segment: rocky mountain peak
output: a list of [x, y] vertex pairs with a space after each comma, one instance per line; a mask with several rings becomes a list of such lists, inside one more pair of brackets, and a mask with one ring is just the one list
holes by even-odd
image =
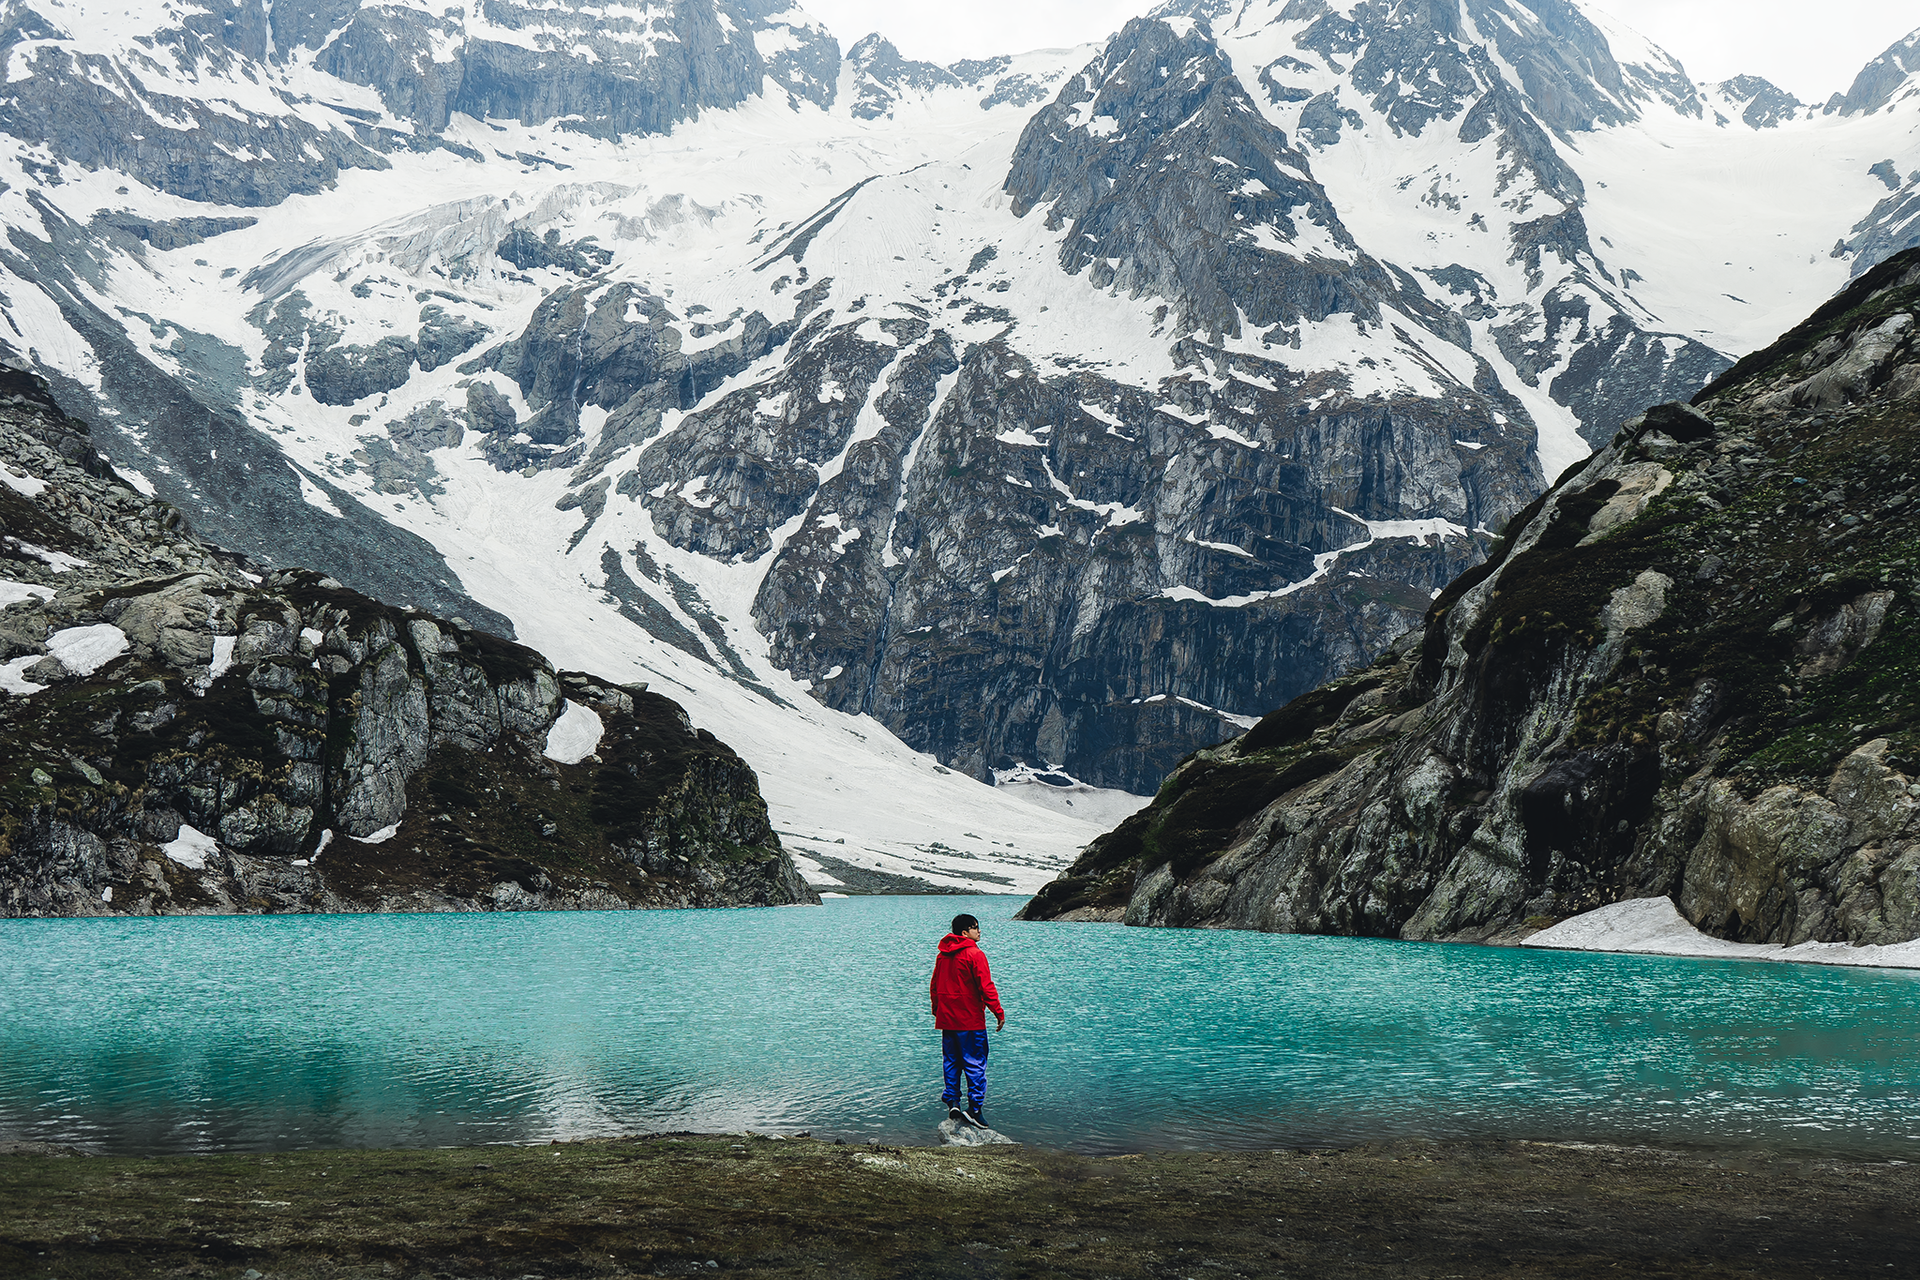
[[1378, 320], [1381, 296], [1397, 292], [1384, 270], [1361, 253], [1303, 157], [1257, 109], [1203, 22], [1136, 18], [1028, 124], [1015, 151], [1005, 188], [1018, 217], [1044, 203], [1049, 228], [1072, 223], [1060, 249], [1059, 264], [1070, 276], [1086, 272], [1090, 285], [1178, 300], [1177, 327], [1240, 337], [1243, 323], [1262, 329], [1319, 320], [1342, 310], [1364, 320]]
[[1522, 5], [1503, 0], [1367, 0], [1335, 6], [1320, 0], [1268, 0], [1234, 9], [1209, 3], [1165, 5], [1155, 12], [1206, 15], [1226, 34], [1281, 30], [1294, 51], [1314, 54], [1386, 118], [1395, 133], [1420, 134], [1433, 120], [1453, 120], [1506, 74], [1544, 127], [1560, 135], [1629, 122], [1653, 103], [1697, 117], [1701, 110], [1697, 94], [1680, 65], [1662, 50], [1567, 0]]
[[854, 96], [851, 109], [855, 119], [872, 120], [888, 115], [902, 93], [924, 94], [943, 87], [959, 87], [961, 80], [946, 69], [935, 64], [905, 59], [890, 41], [875, 31], [847, 50], [845, 60], [854, 78]]
[[1796, 97], [1760, 76], [1740, 75], [1705, 87], [1705, 91], [1715, 110], [1717, 118], [1724, 122], [1728, 117], [1722, 111], [1729, 111], [1751, 129], [1775, 128], [1795, 118], [1805, 106]]
[[1833, 95], [1822, 109], [1825, 114], [1857, 115], [1873, 113], [1893, 103], [1913, 101], [1920, 92], [1920, 30], [1916, 30], [1891, 46], [1861, 69], [1846, 93]]

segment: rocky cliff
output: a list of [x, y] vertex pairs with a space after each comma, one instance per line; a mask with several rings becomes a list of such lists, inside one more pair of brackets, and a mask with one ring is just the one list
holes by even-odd
[[1665, 403], [1628, 422], [1606, 447], [1511, 522], [1485, 564], [1455, 580], [1431, 605], [1424, 624], [1368, 669], [1291, 702], [1236, 739], [1193, 755], [1171, 774], [1152, 805], [1098, 842], [1024, 910], [1027, 919], [1123, 919], [1129, 923], [1437, 939], [1510, 940], [1577, 912], [1627, 898], [1667, 895], [1703, 931], [1738, 941], [1886, 943], [1920, 937], [1920, 365], [1920, 251], [1906, 251], [1866, 274], [1776, 344], [1743, 360], [1689, 404]]
[[465, 624], [379, 603], [314, 572], [263, 568], [194, 539], [176, 510], [129, 487], [102, 461], [84, 424], [63, 415], [31, 375], [0, 369], [0, 752], [0, 916], [295, 911], [562, 909], [770, 904], [815, 901], [772, 831], [752, 771], [666, 697], [552, 668], [538, 653]]

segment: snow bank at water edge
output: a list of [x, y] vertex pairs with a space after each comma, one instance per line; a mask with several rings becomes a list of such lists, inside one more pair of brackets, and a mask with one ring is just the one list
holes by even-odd
[[1626, 900], [1576, 916], [1529, 937], [1520, 945], [1539, 948], [1690, 957], [1798, 962], [1863, 967], [1920, 968], [1920, 940], [1897, 944], [1857, 946], [1845, 943], [1806, 942], [1798, 945], [1742, 943], [1709, 937], [1692, 926], [1667, 897]]

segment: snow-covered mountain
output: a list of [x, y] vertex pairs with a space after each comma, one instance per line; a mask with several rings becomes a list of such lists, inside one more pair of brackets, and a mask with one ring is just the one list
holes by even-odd
[[1909, 40], [1869, 66], [1850, 94], [1816, 112], [1752, 77], [1701, 87], [1665, 52], [1568, 0], [1208, 0], [1169, 4], [1096, 45], [939, 66], [907, 60], [877, 35], [847, 48], [801, 11], [758, 0], [625, 4], [115, 4], [11, 0], [2, 7], [0, 337], [50, 380], [111, 453], [223, 543], [513, 634], [565, 665], [654, 681], [753, 762], [788, 846], [840, 875], [879, 870], [952, 886], [1032, 888], [1182, 756], [1377, 651], [1551, 478], [1641, 406], [1690, 392], [1920, 230], [1920, 105]]

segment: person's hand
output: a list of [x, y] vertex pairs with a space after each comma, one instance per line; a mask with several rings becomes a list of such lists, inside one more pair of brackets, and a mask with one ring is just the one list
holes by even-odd
[[998, 1025], [996, 1030], [1004, 1030], [1005, 1023], [1006, 1019], [1004, 1014], [997, 1015]]

